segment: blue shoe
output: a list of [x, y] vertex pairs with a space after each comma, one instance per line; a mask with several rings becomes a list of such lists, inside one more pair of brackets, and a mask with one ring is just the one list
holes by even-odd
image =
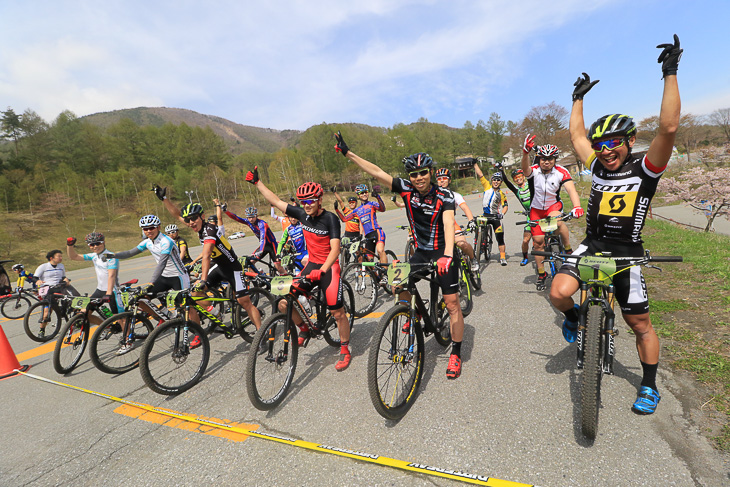
[[647, 386], [642, 386], [640, 389], [636, 400], [632, 407], [632, 411], [638, 414], [645, 415], [652, 414], [655, 412], [661, 398], [658, 392]]
[[[566, 318], [563, 323], [562, 328], [562, 332], [565, 339], [569, 343], [575, 342], [577, 335], [577, 331], [578, 323], [574, 322], [571, 322]], [[576, 310], [580, 307], [576, 304], [573, 305]]]
[[524, 266], [528, 264], [528, 258], [523, 258], [520, 263], [521, 266]]

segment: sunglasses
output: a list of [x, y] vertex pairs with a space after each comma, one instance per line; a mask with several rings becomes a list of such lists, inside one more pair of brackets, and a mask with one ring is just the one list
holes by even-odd
[[151, 231], [157, 228], [155, 227], [143, 227], [142, 230], [145, 231]]
[[438, 176], [437, 181], [450, 181], [450, 178], [445, 176], [441, 176], [443, 177], [439, 177]]
[[626, 138], [619, 138], [615, 139], [611, 139], [592, 143], [591, 146], [595, 152], [601, 152], [604, 148], [609, 150], [613, 150], [623, 146], [626, 141]]
[[91, 247], [96, 247], [102, 245], [102, 243], [100, 242], [97, 242], [93, 243], [89, 243], [88, 246]]
[[425, 176], [430, 173], [430, 169], [423, 169], [423, 170], [411, 172], [409, 173], [409, 177], [413, 177], [414, 178], [420, 176]]
[[200, 215], [198, 214], [194, 214], [196, 215], [192, 215], [189, 217], [182, 218], [185, 223], [189, 223], [193, 221], [195, 221], [200, 218]]
[[318, 201], [318, 199], [307, 199], [303, 200], [301, 199], [299, 200], [302, 205], [312, 205]]

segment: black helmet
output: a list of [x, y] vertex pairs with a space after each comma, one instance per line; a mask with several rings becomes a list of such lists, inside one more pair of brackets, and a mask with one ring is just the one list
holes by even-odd
[[592, 124], [589, 130], [588, 138], [593, 141], [604, 138], [619, 137], [626, 137], [635, 135], [636, 131], [636, 124], [631, 116], [619, 114], [609, 114], [600, 118]]
[[217, 215], [210, 215], [209, 217], [208, 215], [207, 221], [216, 225], [218, 225], [218, 220]]
[[429, 154], [425, 153], [417, 153], [408, 156], [403, 159], [403, 161], [406, 171], [409, 173], [420, 169], [424, 169], [433, 167], [435, 163]]
[[105, 238], [103, 234], [98, 232], [93, 232], [86, 235], [85, 240], [86, 244], [99, 243], [104, 242]]
[[191, 203], [182, 207], [180, 213], [182, 218], [188, 218], [193, 215], [199, 215], [203, 213], [203, 209], [201, 205], [197, 203]]

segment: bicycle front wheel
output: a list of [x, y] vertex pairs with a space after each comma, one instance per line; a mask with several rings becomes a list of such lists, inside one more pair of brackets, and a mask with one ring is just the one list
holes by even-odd
[[74, 370], [78, 364], [86, 348], [88, 342], [90, 331], [90, 326], [85, 314], [80, 313], [73, 316], [61, 329], [55, 347], [53, 357], [53, 365], [55, 370], [60, 374], [67, 374]]
[[448, 346], [451, 342], [450, 315], [442, 296], [437, 304], [436, 312], [435, 329], [434, 337], [439, 344], [444, 347]]
[[411, 338], [410, 308], [404, 305], [396, 305], [383, 316], [377, 330], [368, 355], [368, 388], [371, 400], [377, 412], [386, 419], [397, 420], [403, 417], [415, 402], [423, 373], [424, 353], [424, 341], [423, 332], [419, 323], [413, 323], [413, 334]]
[[[349, 283], [345, 281], [342, 281], [343, 289], [343, 301], [348, 324], [351, 332], [353, 327], [355, 318], [354, 309], [354, 293]], [[330, 346], [337, 347], [341, 347], [341, 339], [340, 339], [336, 321], [330, 314], [326, 322], [323, 332], [324, 339]]]
[[598, 418], [600, 406], [600, 391], [602, 375], [602, 334], [604, 315], [603, 308], [599, 305], [589, 306], [587, 321], [587, 329], [585, 335], [585, 356], [583, 371], [581, 378], [581, 426], [583, 434], [590, 440], [595, 439], [598, 428]]
[[485, 260], [488, 264], [490, 262], [492, 254], [493, 240], [493, 234], [492, 229], [490, 224], [485, 230], [486, 231], [485, 240], [485, 247], [484, 252]]
[[379, 282], [375, 274], [358, 263], [351, 263], [342, 274], [342, 280], [348, 282], [351, 286], [354, 294], [355, 310], [355, 317], [362, 317], [372, 312], [375, 307], [378, 297]]
[[61, 326], [61, 317], [55, 307], [50, 306], [49, 301], [43, 300], [30, 306], [23, 318], [24, 322], [24, 329], [29, 338], [37, 342], [47, 342], [55, 338], [58, 333]]
[[91, 361], [100, 371], [110, 374], [122, 374], [139, 366], [139, 360], [142, 344], [154, 329], [146, 314], [140, 313], [133, 315], [131, 311], [126, 311], [109, 317], [97, 328], [91, 338], [89, 346], [89, 353]]
[[[485, 234], [487, 230], [486, 226], [481, 225], [477, 227], [477, 234], [474, 247], [475, 257], [476, 261], [479, 262], [484, 252], [483, 250], [485, 245]], [[486, 261], [486, 254], [485, 259]]]
[[[256, 287], [249, 289], [249, 296], [251, 301], [258, 310], [260, 315], [260, 322], [262, 323], [276, 311], [275, 306], [275, 298], [270, 292], [263, 288]], [[237, 302], [233, 306], [232, 321], [234, 326], [242, 338], [248, 343], [252, 343], [254, 337], [257, 330], [254, 323], [248, 316], [244, 308]]]
[[413, 240], [409, 238], [409, 239], [405, 247], [404, 254], [404, 260], [405, 262], [409, 262], [411, 257], [415, 252], [415, 244]]
[[298, 338], [295, 325], [287, 321], [285, 313], [276, 313], [269, 318], [256, 333], [248, 356], [246, 374], [247, 393], [252, 404], [259, 410], [271, 410], [283, 401], [291, 385], [296, 368], [298, 355]]
[[177, 318], [166, 322], [157, 327], [149, 336], [142, 346], [140, 357], [140, 371], [145, 384], [156, 393], [167, 395], [179, 394], [189, 389], [199, 382], [205, 372], [209, 360], [210, 348], [208, 336], [201, 326], [193, 322]]
[[467, 278], [468, 270], [464, 269], [463, 265], [460, 260], [459, 277], [459, 298], [463, 316], [465, 317], [469, 315], [473, 308], [473, 302], [470, 280]]
[[12, 296], [4, 300], [0, 306], [0, 313], [9, 320], [22, 319], [32, 304], [29, 299], [19, 294], [18, 295]]

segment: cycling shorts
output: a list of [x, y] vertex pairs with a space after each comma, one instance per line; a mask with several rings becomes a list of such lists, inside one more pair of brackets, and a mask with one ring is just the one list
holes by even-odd
[[374, 254], [376, 245], [381, 242], [384, 244], [386, 239], [385, 232], [380, 227], [366, 234], [365, 237], [367, 239], [365, 243], [365, 248]]
[[[116, 291], [113, 291], [109, 303], [109, 307], [113, 313], [111, 314], [116, 314], [120, 312], [120, 310], [124, 310], [124, 306], [121, 299], [121, 294]], [[96, 289], [90, 296], [92, 299], [101, 298], [106, 295], [106, 291]]]
[[[299, 282], [296, 287], [308, 292], [312, 290], [315, 285], [319, 285], [320, 289], [322, 289], [324, 293], [328, 309], [335, 310], [342, 308], [344, 306], [343, 293], [343, 286], [341, 280], [341, 269], [338, 262], [335, 262], [329, 270], [323, 274], [320, 280], [316, 282]], [[301, 276], [307, 276], [311, 271], [322, 268], [322, 264], [314, 263], [310, 261], [307, 265], [298, 275]]]
[[[618, 272], [612, 280], [615, 287], [615, 296], [623, 314], [630, 315], [649, 313], [648, 295], [645, 280], [640, 266], [634, 266], [622, 272]], [[624, 244], [586, 239], [574, 250], [572, 255], [592, 255], [598, 252], [611, 252], [613, 257], [643, 257], [644, 253], [642, 244]], [[579, 281], [579, 272], [577, 266], [568, 259], [561, 267], [559, 273], [569, 275]], [[617, 264], [617, 272], [629, 266]]]
[[349, 238], [352, 242], [352, 238], [353, 239], [360, 236], [360, 232], [350, 231], [345, 231], [345, 232], [343, 236]]
[[[442, 275], [436, 275], [436, 281], [440, 287], [443, 295], [455, 294], [459, 292], [459, 272], [457, 266], [461, 264], [454, 258], [447, 272]], [[444, 255], [444, 250], [428, 250], [416, 249], [415, 253], [410, 257], [409, 264], [421, 264], [435, 262]]]
[[221, 269], [219, 265], [215, 265], [209, 271], [207, 280], [209, 288], [214, 288], [219, 286], [223, 281], [228, 282], [231, 287], [235, 290], [236, 297], [241, 297], [249, 295], [248, 283], [244, 277], [243, 271], [237, 271], [237, 270], [225, 272]]
[[[537, 220], [542, 219], [548, 217], [551, 213], [562, 212], [563, 207], [562, 202], [558, 201], [552, 205], [547, 209], [541, 210], [535, 208], [531, 208], [530, 213], [530, 220]], [[544, 233], [538, 224], [535, 226], [531, 227], [531, 232], [533, 236], [543, 236]]]
[[[152, 283], [154, 287], [148, 292], [152, 295], [166, 291], [187, 289], [190, 285], [189, 278], [187, 274], [183, 276], [171, 277], [160, 276], [156, 282]], [[163, 306], [166, 307], [166, 302], [164, 297], [159, 299]]]

